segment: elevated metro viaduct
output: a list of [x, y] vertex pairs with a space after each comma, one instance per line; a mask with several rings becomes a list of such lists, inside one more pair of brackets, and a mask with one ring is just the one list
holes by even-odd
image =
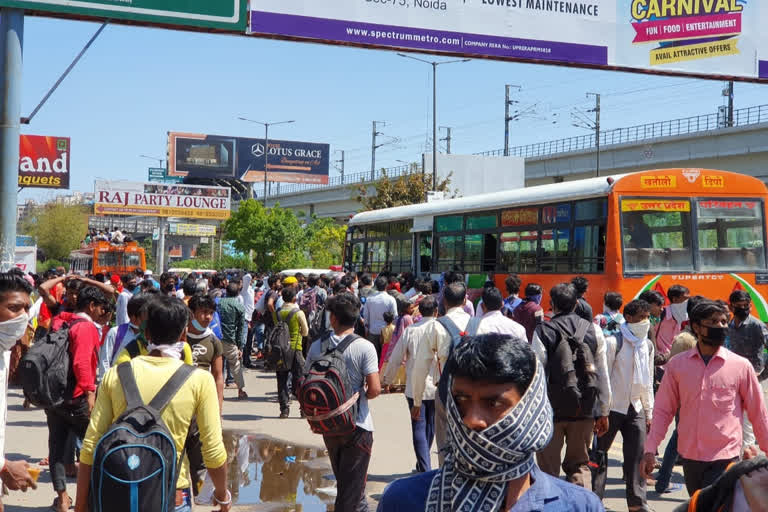
[[[668, 121], [601, 132], [600, 175], [609, 175], [650, 169], [671, 167], [712, 168], [744, 173], [768, 181], [768, 105], [738, 110], [733, 127], [725, 127], [716, 114]], [[525, 176], [526, 186], [582, 179], [595, 176], [596, 158], [593, 136], [583, 136], [513, 148], [511, 155], [525, 157]], [[319, 217], [331, 217], [342, 223], [361, 208], [355, 198], [358, 184], [351, 181], [347, 184], [308, 187], [284, 185], [279, 194], [268, 199], [268, 205], [278, 204], [305, 214], [315, 214]], [[488, 156], [500, 156], [500, 150], [483, 153]]]

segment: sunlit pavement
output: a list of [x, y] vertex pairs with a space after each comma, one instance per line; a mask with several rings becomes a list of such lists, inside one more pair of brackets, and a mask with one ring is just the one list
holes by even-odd
[[[236, 390], [226, 389], [224, 411], [225, 443], [230, 453], [229, 480], [238, 483], [237, 499], [242, 503], [235, 510], [282, 511], [301, 510], [305, 512], [326, 510], [327, 504], [332, 503], [334, 482], [321, 437], [311, 432], [305, 420], [299, 418], [297, 403], [292, 404], [290, 419], [280, 420], [274, 375], [255, 370], [247, 370], [246, 381], [249, 400], [236, 401]], [[411, 441], [410, 420], [403, 394], [381, 395], [371, 403], [375, 426], [373, 454], [369, 472], [367, 492], [372, 509], [387, 483], [396, 478], [410, 475], [415, 463]], [[9, 393], [8, 429], [6, 436], [6, 456], [12, 460], [23, 457], [35, 463], [47, 455], [47, 428], [43, 411], [38, 409], [25, 410], [22, 406], [23, 399], [19, 389], [11, 389]], [[46, 467], [40, 478], [38, 490], [26, 493], [14, 492], [4, 498], [6, 511], [45, 511], [51, 505], [54, 495], [50, 482], [50, 476]], [[627, 511], [621, 471], [621, 438], [620, 434], [612, 448], [605, 504], [608, 510]], [[653, 491], [649, 492], [649, 505], [657, 512], [671, 511], [688, 497], [683, 489], [676, 493], [659, 496]], [[681, 466], [676, 466], [673, 481], [682, 482]], [[70, 479], [70, 493], [74, 497], [75, 481]], [[213, 507], [200, 507], [195, 510], [213, 510]]]

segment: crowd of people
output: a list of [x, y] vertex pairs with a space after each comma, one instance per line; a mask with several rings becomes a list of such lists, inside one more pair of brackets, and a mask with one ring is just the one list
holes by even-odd
[[[582, 276], [549, 289], [549, 309], [543, 309], [543, 286], [510, 274], [501, 291], [491, 280], [484, 285], [476, 302], [470, 299], [463, 274], [447, 271], [436, 280], [412, 275], [367, 274], [289, 275], [236, 272], [178, 277], [167, 272], [158, 277], [141, 271], [120, 276], [77, 276], [54, 272], [34, 277], [15, 270], [0, 275], [0, 349], [5, 351], [0, 382], [24, 380], [19, 362], [32, 347], [65, 330], [71, 370], [67, 399], [45, 408], [54, 510], [97, 510], [101, 491], [91, 487], [109, 462], [99, 445], [110, 442], [119, 424], [142, 407], [156, 408], [175, 450], [171, 466], [182, 468], [173, 482], [175, 504], [166, 510], [190, 511], [200, 487], [214, 489], [199, 505], [215, 505], [225, 512], [231, 507], [221, 423], [224, 388], [236, 388], [240, 399], [247, 399], [244, 367], [275, 373], [280, 419], [297, 415], [323, 436], [337, 484], [335, 511], [367, 511], [366, 485], [375, 427], [368, 402], [383, 393], [403, 390], [412, 433], [415, 475], [390, 484], [380, 499], [379, 510], [603, 510], [609, 450], [621, 432], [627, 510], [649, 511], [647, 488], [650, 481], [657, 493], [682, 491], [671, 479], [675, 463], [682, 462], [685, 486], [694, 507], [740, 502], [757, 511], [768, 502], [768, 461], [758, 451], [768, 451], [768, 414], [766, 410], [768, 329], [752, 312], [752, 297], [737, 289], [725, 301], [691, 295], [686, 287], [674, 284], [665, 294], [650, 290], [627, 302], [615, 290], [603, 293], [603, 311], [595, 315], [588, 302], [589, 282]], [[345, 397], [322, 412], [302, 388], [310, 380], [332, 379], [328, 368], [340, 369], [326, 387]], [[4, 461], [0, 479], [11, 491], [35, 486], [24, 461]], [[77, 497], [67, 495], [66, 480], [77, 474]], [[674, 419], [676, 426], [663, 454], [658, 451]], [[143, 470], [135, 453], [125, 460], [132, 470]], [[435, 442], [440, 468], [433, 469], [431, 448]], [[717, 496], [704, 505], [701, 496]]]
[[121, 231], [119, 227], [115, 226], [112, 230], [99, 230], [93, 229], [89, 230], [85, 237], [80, 244], [82, 249], [86, 248], [91, 244], [95, 242], [108, 242], [114, 244], [124, 244], [125, 242], [129, 242], [133, 240], [130, 233], [126, 231]]

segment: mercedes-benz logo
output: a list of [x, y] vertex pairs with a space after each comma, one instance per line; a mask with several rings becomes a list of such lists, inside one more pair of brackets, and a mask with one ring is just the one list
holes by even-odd
[[252, 146], [251, 151], [252, 155], [257, 158], [263, 157], [264, 153], [264, 147], [262, 144], [258, 143]]

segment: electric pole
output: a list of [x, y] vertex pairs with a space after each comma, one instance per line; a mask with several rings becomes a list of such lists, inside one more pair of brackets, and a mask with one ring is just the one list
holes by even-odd
[[[591, 97], [595, 97], [595, 107], [586, 111], [575, 109], [571, 114], [573, 121], [573, 126], [595, 131], [596, 163], [596, 176], [600, 177], [600, 127], [601, 95], [598, 93], [586, 93], [587, 98]], [[594, 113], [594, 119], [589, 118], [585, 113]]]
[[371, 180], [374, 181], [375, 179], [375, 172], [376, 150], [384, 144], [377, 145], [377, 138], [379, 135], [383, 135], [383, 133], [378, 131], [378, 125], [386, 126], [386, 123], [381, 121], [372, 121], [372, 149], [371, 172]]
[[[344, 184], [345, 176], [345, 150], [338, 150], [342, 157], [334, 162], [336, 169], [340, 171], [341, 183]], [[339, 163], [341, 165], [335, 165]]]
[[734, 127], [734, 81], [729, 81], [727, 87], [724, 92], [728, 99], [727, 116], [727, 127]]
[[519, 92], [521, 91], [522, 87], [518, 85], [511, 85], [507, 84], [505, 87], [505, 131], [504, 152], [504, 156], [509, 156], [509, 124], [514, 118], [510, 116], [510, 106], [520, 102], [510, 99], [510, 93], [512, 88], [514, 88]]
[[600, 103], [601, 95], [598, 93], [587, 93], [587, 97], [593, 96], [595, 99], [595, 107], [589, 112], [594, 112], [595, 116], [594, 126], [595, 132], [596, 156], [596, 176], [599, 177], [600, 175], [600, 112], [601, 108]]
[[441, 142], [444, 141], [446, 142], [446, 152], [447, 154], [451, 154], [451, 145], [452, 135], [451, 137], [452, 128], [450, 127], [440, 127], [440, 129], [442, 129], [446, 130], [446, 137], [442, 139], [440, 139]]

